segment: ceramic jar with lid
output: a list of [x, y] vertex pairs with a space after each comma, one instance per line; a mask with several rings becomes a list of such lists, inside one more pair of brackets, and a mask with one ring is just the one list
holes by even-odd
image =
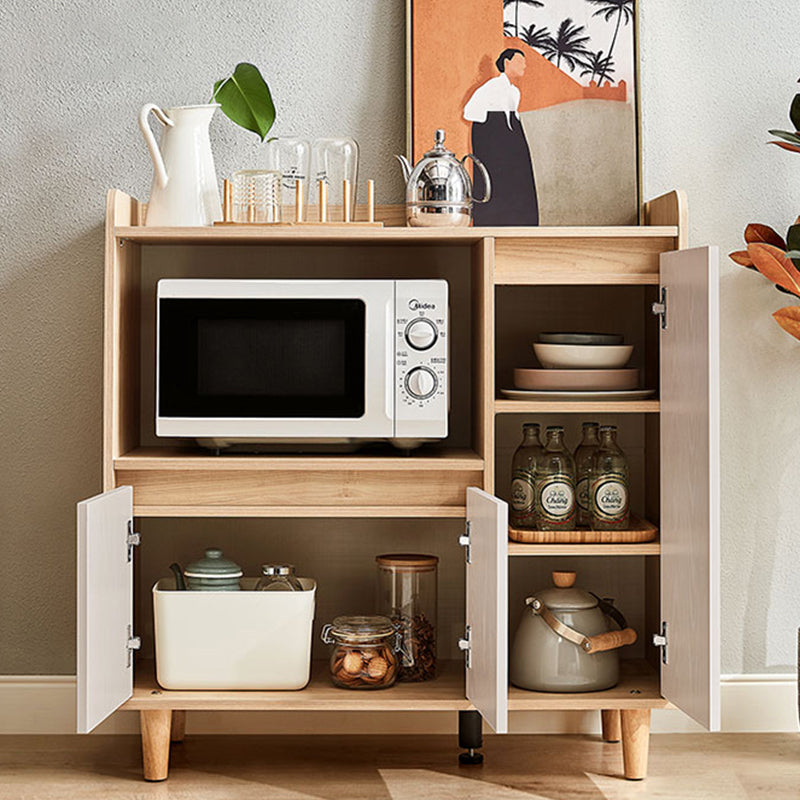
[[538, 591], [528, 599], [512, 645], [509, 669], [510, 680], [514, 685], [524, 689], [547, 692], [588, 692], [613, 688], [619, 681], [619, 647], [636, 642], [636, 632], [626, 626], [625, 619], [611, 603], [575, 586], [576, 572], [553, 572], [554, 586]]
[[398, 635], [392, 620], [384, 616], [340, 616], [335, 618], [332, 624], [325, 625], [322, 631], [322, 641], [332, 646], [330, 665], [332, 682], [338, 687], [351, 689], [376, 689], [387, 688], [395, 683], [399, 665], [398, 653], [400, 644]]
[[207, 548], [204, 558], [189, 564], [183, 572], [187, 588], [196, 591], [240, 591], [240, 580], [243, 574], [241, 567], [234, 562], [223, 557], [222, 549], [214, 548]]
[[436, 677], [437, 575], [439, 558], [434, 555], [410, 554], [385, 554], [377, 557], [377, 610], [391, 618], [398, 628], [401, 638], [402, 655], [398, 677], [398, 681], [424, 681]]

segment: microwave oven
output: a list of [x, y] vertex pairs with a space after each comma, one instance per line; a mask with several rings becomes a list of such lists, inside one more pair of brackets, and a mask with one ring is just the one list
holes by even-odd
[[336, 280], [162, 279], [157, 284], [156, 337], [156, 434], [160, 437], [190, 437], [213, 449], [230, 450], [354, 448], [365, 442], [389, 441], [401, 449], [412, 449], [425, 442], [445, 438], [448, 433], [448, 286], [445, 280]]

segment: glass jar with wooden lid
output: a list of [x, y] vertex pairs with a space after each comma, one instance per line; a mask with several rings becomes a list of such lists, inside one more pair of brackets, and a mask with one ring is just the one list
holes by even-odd
[[378, 574], [377, 583], [377, 611], [391, 618], [398, 628], [402, 637], [400, 670], [398, 676], [399, 681], [424, 681], [436, 677], [437, 581], [438, 557], [434, 555], [412, 554], [387, 554], [376, 557]]

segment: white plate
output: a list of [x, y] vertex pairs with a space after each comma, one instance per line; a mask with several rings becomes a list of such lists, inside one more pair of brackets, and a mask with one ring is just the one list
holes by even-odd
[[502, 389], [501, 394], [508, 399], [517, 400], [557, 399], [574, 400], [636, 400], [645, 399], [655, 394], [655, 389], [608, 391], [545, 391]]

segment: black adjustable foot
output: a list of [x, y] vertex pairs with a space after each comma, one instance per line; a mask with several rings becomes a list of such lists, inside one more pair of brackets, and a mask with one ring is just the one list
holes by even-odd
[[478, 711], [459, 711], [459, 747], [467, 751], [459, 754], [459, 764], [466, 765], [477, 765], [483, 763], [483, 755], [475, 750], [482, 748], [482, 719]]

